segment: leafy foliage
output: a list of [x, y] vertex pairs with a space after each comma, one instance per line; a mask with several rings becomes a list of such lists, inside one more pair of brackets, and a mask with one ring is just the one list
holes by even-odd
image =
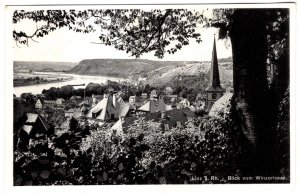
[[290, 121], [290, 117], [289, 108], [290, 104], [289, 95], [289, 89], [288, 89], [285, 94], [279, 105], [279, 111], [277, 127], [276, 126], [277, 132], [277, 137], [279, 148], [279, 158], [280, 174], [285, 177], [289, 178], [290, 174], [290, 124], [289, 126]]
[[[165, 52], [171, 53], [175, 53], [190, 42], [190, 38], [195, 39], [198, 43], [201, 42], [200, 35], [196, 30], [198, 23], [203, 23], [207, 19], [198, 11], [182, 9], [169, 9], [165, 10], [157, 9], [146, 11], [137, 9], [95, 10], [90, 9], [82, 11], [70, 10], [42, 10], [32, 11], [16, 10], [13, 15], [13, 23], [18, 23], [24, 19], [28, 19], [38, 23], [42, 23], [31, 36], [22, 31], [18, 32], [14, 29], [13, 33], [13, 37], [16, 42], [22, 44], [28, 44], [29, 39], [31, 39], [45, 36], [49, 33], [60, 28], [66, 27], [76, 32], [88, 33], [94, 31], [98, 26], [102, 31], [99, 37], [101, 44], [110, 45], [114, 46], [117, 50], [123, 50], [135, 57], [140, 57], [142, 54], [154, 51], [154, 55], [159, 58], [163, 58]], [[88, 23], [93, 19], [94, 26]]]

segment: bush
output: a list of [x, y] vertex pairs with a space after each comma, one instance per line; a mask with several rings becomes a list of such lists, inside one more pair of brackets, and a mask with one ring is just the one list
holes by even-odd
[[[173, 184], [196, 183], [224, 183], [228, 182], [225, 176], [230, 175], [235, 175], [238, 171], [236, 160], [238, 157], [238, 148], [236, 144], [234, 123], [230, 118], [230, 112], [225, 116], [216, 118], [212, 117], [204, 117], [187, 121], [186, 128], [173, 128], [167, 131], [163, 131], [141, 117], [125, 132], [119, 133], [110, 130], [110, 126], [106, 125], [99, 127], [96, 125], [90, 125], [86, 122], [79, 122], [74, 119], [70, 120], [69, 130], [59, 136], [55, 136], [48, 139], [48, 149], [45, 158], [41, 160], [41, 156], [35, 154], [37, 150], [33, 147], [40, 147], [36, 144], [26, 153], [16, 153], [15, 160], [15, 185], [60, 185], [71, 184], [75, 185], [104, 184]], [[206, 179], [214, 175], [219, 176], [218, 180]], [[196, 180], [192, 178], [203, 178]], [[40, 164], [45, 162], [45, 166]], [[38, 169], [32, 167], [39, 167]]]
[[[93, 157], [94, 169], [99, 171], [92, 172], [98, 180], [96, 184], [131, 183], [152, 183], [156, 184], [163, 183], [207, 183], [214, 182], [218, 183], [227, 182], [225, 175], [234, 175], [238, 172], [238, 168], [235, 162], [238, 154], [237, 147], [234, 137], [234, 126], [232, 121], [228, 118], [216, 118], [209, 117], [196, 120], [191, 120], [187, 122], [187, 127], [183, 129], [173, 128], [168, 131], [164, 132], [154, 127], [140, 117], [124, 134], [107, 133], [107, 130], [101, 128], [94, 132], [83, 141], [82, 148], [83, 151], [91, 150]], [[205, 180], [195, 181], [192, 179], [211, 175], [218, 175], [221, 179], [218, 181]]]

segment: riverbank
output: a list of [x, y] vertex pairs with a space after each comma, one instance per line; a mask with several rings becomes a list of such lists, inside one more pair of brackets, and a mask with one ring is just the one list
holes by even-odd
[[[73, 88], [77, 89], [80, 88], [84, 88], [90, 83], [104, 83], [108, 81], [109, 80], [114, 81], [118, 81], [116, 82], [127, 80], [123, 78], [108, 77], [100, 76], [89, 76], [85, 75], [69, 74], [64, 74], [66, 73], [60, 74], [55, 73], [51, 74], [50, 72], [51, 75], [44, 75], [48, 77], [52, 75], [57, 77], [63, 77], [66, 79], [63, 81], [59, 80], [59, 81], [55, 80], [47, 83], [36, 84], [24, 86], [16, 86], [14, 87], [14, 91], [13, 93], [18, 97], [23, 93], [41, 94], [44, 89], [46, 90], [51, 88], [52, 87], [56, 87], [56, 88], [68, 85], [77, 85]], [[78, 85], [82, 85], [83, 86], [78, 86]], [[72, 79], [69, 78], [71, 77]]]
[[63, 82], [70, 81], [75, 78], [74, 77], [70, 75], [66, 75], [57, 73], [41, 72], [28, 73], [24, 72], [14, 72], [13, 86], [16, 87], [28, 86], [35, 85], [51, 84], [52, 83]]
[[70, 78], [59, 80], [52, 80], [44, 82], [37, 82], [23, 83], [24, 84], [20, 83], [15, 83], [14, 81], [13, 86], [14, 87], [20, 87], [27, 86], [38, 85], [49, 84], [54, 83], [58, 83], [70, 81], [74, 79], [74, 77], [70, 77]]

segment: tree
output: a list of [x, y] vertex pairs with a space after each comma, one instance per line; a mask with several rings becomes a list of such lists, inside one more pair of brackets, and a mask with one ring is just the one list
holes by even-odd
[[[162, 59], [165, 52], [174, 53], [182, 48], [182, 46], [189, 44], [190, 39], [194, 39], [198, 42], [201, 42], [200, 34], [196, 32], [197, 23], [203, 23], [206, 19], [203, 14], [196, 11], [192, 11], [184, 9], [166, 10], [156, 9], [149, 11], [134, 9], [129, 10], [121, 9], [112, 10], [108, 9], [104, 10], [89, 10], [80, 11], [70, 10], [44, 10], [32, 11], [16, 10], [13, 15], [13, 23], [17, 23], [24, 19], [29, 19], [41, 24], [33, 34], [29, 35], [22, 31], [13, 30], [13, 37], [16, 43], [28, 45], [30, 40], [48, 35], [51, 32], [60, 28], [66, 27], [76, 32], [88, 33], [94, 31], [97, 25], [106, 33], [99, 34], [100, 44], [111, 45], [119, 50], [123, 50], [135, 57], [140, 57], [142, 54], [154, 51], [154, 55]], [[95, 26], [85, 24], [93, 17]]]
[[[237, 118], [240, 122], [243, 133], [248, 141], [248, 146], [250, 162], [248, 170], [254, 175], [258, 173], [272, 174], [276, 169], [276, 141], [275, 128], [279, 102], [288, 86], [288, 79], [287, 68], [289, 64], [288, 60], [281, 61], [281, 64], [277, 64], [278, 75], [282, 81], [281, 90], [277, 95], [268, 88], [267, 65], [268, 61], [275, 64], [279, 61], [273, 56], [281, 50], [274, 49], [274, 44], [280, 46], [284, 55], [280, 57], [286, 59], [287, 57], [288, 34], [286, 29], [288, 25], [288, 13], [287, 9], [268, 10], [264, 9], [256, 10], [251, 10], [237, 9], [235, 10], [222, 10], [216, 13], [228, 22], [224, 22], [219, 17], [217, 22], [211, 25], [221, 28], [220, 33], [221, 37], [229, 36], [232, 44], [233, 57], [234, 101], [238, 114]], [[279, 28], [279, 22], [283, 26], [279, 34], [274, 28]], [[272, 80], [276, 83], [279, 81]]]

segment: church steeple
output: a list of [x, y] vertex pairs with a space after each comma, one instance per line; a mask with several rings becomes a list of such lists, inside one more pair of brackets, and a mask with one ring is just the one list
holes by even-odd
[[206, 107], [208, 112], [209, 112], [213, 105], [218, 99], [222, 97], [225, 90], [221, 87], [220, 82], [219, 72], [218, 65], [217, 53], [216, 49], [216, 45], [215, 36], [214, 38], [212, 56], [211, 67], [209, 75], [210, 76], [208, 86], [206, 89]]
[[209, 84], [208, 86], [213, 88], [220, 87], [220, 80], [219, 76], [218, 61], [217, 57], [216, 44], [215, 37], [214, 35], [213, 49], [212, 53], [212, 57], [210, 73], [210, 77]]

